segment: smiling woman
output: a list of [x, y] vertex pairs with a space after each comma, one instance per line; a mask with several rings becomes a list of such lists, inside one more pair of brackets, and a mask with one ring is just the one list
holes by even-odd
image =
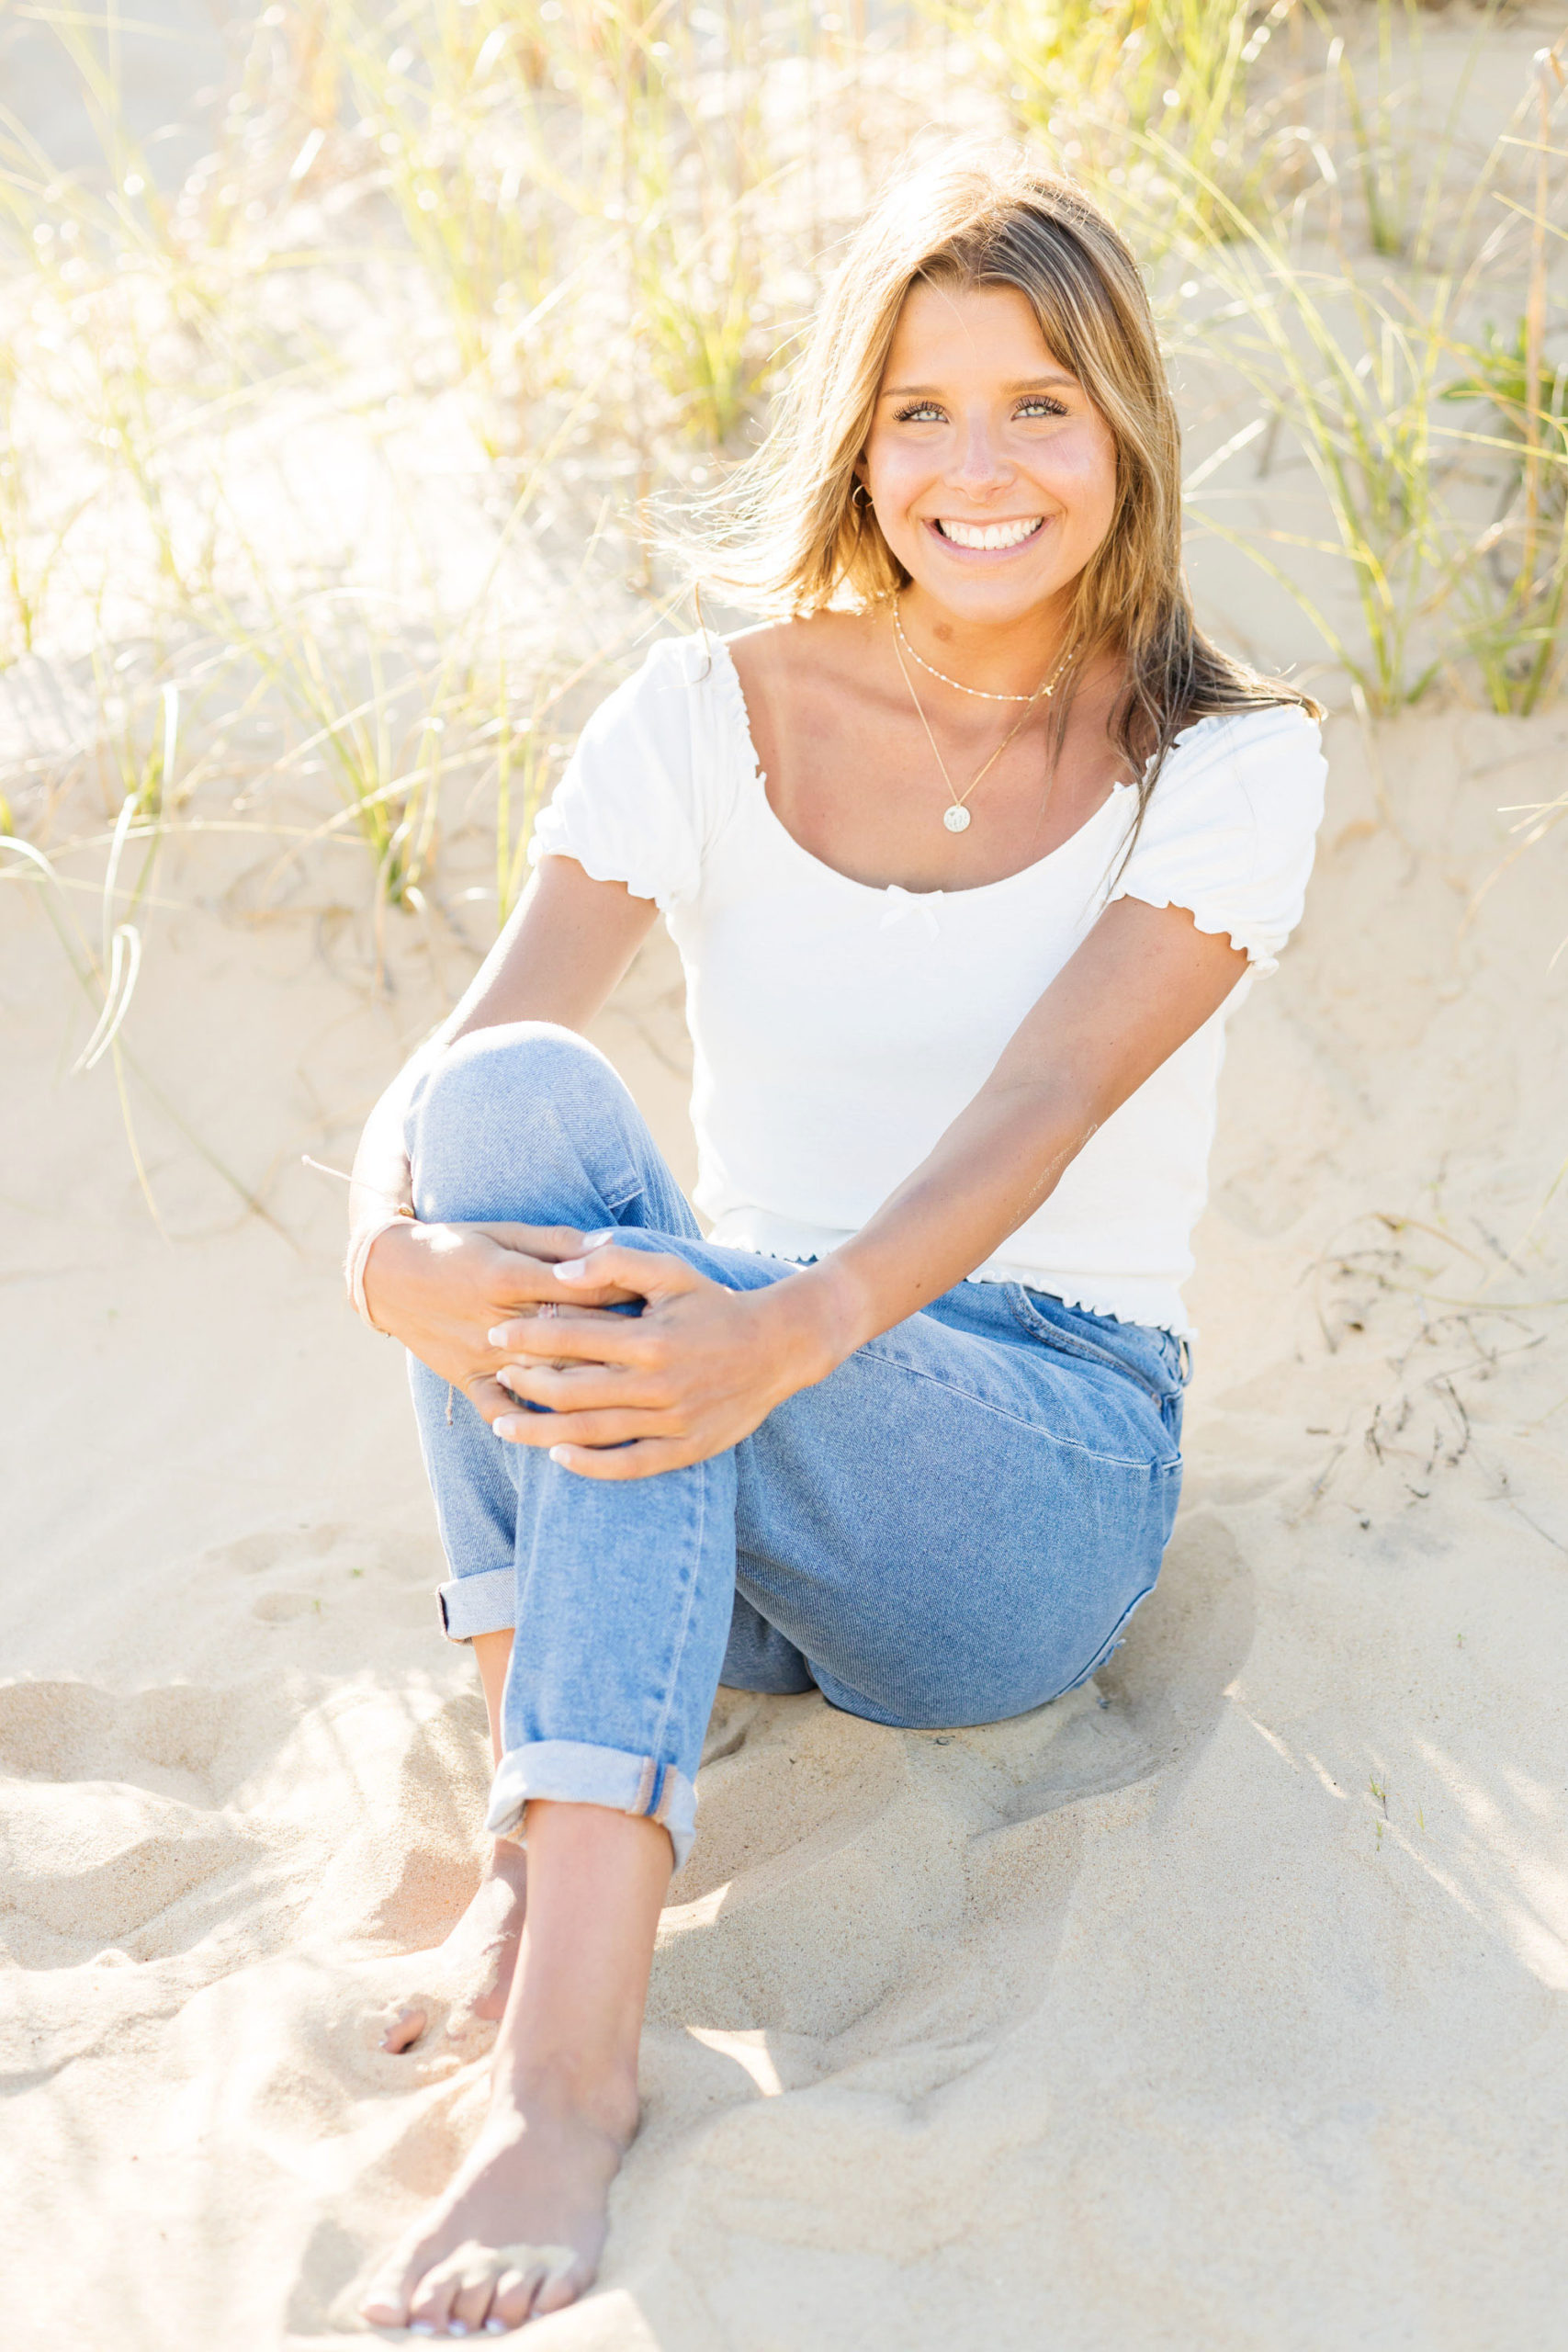
[[[501, 2017], [490, 2117], [449, 2190], [367, 2292], [367, 2317], [427, 2332], [501, 2331], [571, 2301], [594, 2274], [610, 2179], [637, 2123], [637, 2051], [660, 1903], [696, 1832], [695, 1768], [716, 1686], [806, 1692], [879, 1724], [940, 1727], [1019, 1715], [1093, 1674], [1154, 1584], [1179, 1496], [1190, 1232], [1203, 1201], [1224, 1021], [1250, 968], [1268, 970], [1300, 912], [1324, 786], [1313, 707], [1229, 661], [1196, 629], [1180, 571], [1178, 429], [1137, 269], [1111, 225], [1062, 181], [954, 157], [891, 187], [849, 251], [770, 438], [700, 560], [775, 616], [731, 639], [669, 639], [594, 716], [536, 835], [535, 882], [462, 1004], [377, 1106], [357, 1159], [348, 1280], [360, 1311], [403, 1341], [446, 1555], [446, 1630], [475, 1645], [494, 1736], [493, 1870], [453, 1946], [488, 1970], [489, 2013]], [[661, 909], [686, 968], [705, 1235], [620, 1082], [581, 1035]], [[410, 2048], [425, 2019], [405, 2012], [386, 2046]]]

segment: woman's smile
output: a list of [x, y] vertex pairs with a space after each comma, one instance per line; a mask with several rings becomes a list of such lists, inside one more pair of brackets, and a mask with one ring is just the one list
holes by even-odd
[[1013, 519], [978, 523], [945, 516], [923, 519], [929, 531], [938, 537], [948, 550], [964, 555], [1008, 555], [1035, 540], [1043, 530], [1049, 518], [1037, 514]]

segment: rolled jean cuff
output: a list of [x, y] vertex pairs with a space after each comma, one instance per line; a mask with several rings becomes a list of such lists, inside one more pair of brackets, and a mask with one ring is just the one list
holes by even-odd
[[510, 1562], [507, 1566], [453, 1578], [438, 1587], [437, 1595], [444, 1628], [448, 1639], [459, 1643], [470, 1642], [476, 1635], [513, 1629], [515, 1620], [516, 1570]]
[[570, 1741], [536, 1741], [506, 1752], [495, 1774], [486, 1827], [492, 1836], [515, 1837], [530, 1799], [595, 1804], [655, 1820], [670, 1833], [677, 1871], [684, 1864], [694, 1838], [696, 1795], [692, 1781], [673, 1765], [611, 1748]]

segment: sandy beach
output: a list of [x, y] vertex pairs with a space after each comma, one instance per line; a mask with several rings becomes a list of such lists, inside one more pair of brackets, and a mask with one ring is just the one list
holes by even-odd
[[[666, 1914], [644, 2053], [645, 2127], [619, 2185], [600, 2291], [533, 2332], [547, 2346], [708, 2352], [1068, 2345], [1122, 2352], [1540, 2347], [1562, 2341], [1568, 1863], [1563, 1843], [1568, 1539], [1562, 1202], [1541, 1205], [1568, 1145], [1562, 831], [1506, 868], [1514, 807], [1558, 789], [1568, 718], [1514, 721], [1449, 708], [1382, 727], [1330, 724], [1331, 804], [1303, 930], [1235, 1022], [1193, 1304], [1201, 1329], [1181, 1517], [1157, 1593], [1100, 1683], [1022, 1722], [949, 1736], [897, 1734], [833, 1714], [818, 1700], [721, 1697], [702, 1780], [700, 1840]], [[436, 1008], [423, 957], [367, 986], [367, 939], [315, 916], [239, 928], [188, 847], [137, 1025], [145, 1072], [211, 1156], [243, 1172], [268, 1214], [252, 1216], [170, 1124], [141, 1136], [170, 1242], [139, 1197], [107, 1072], [67, 1080], [70, 1003], [36, 905], [9, 922], [2, 952], [13, 1122], [6, 1186], [8, 1680], [0, 1696], [8, 2123], [3, 2165], [8, 2343], [105, 2352], [302, 2352], [353, 2333], [352, 2286], [377, 2248], [441, 2182], [480, 2109], [486, 2033], [446, 2018], [427, 1953], [476, 1881], [487, 1754], [475, 1676], [435, 1630], [436, 1543], [395, 1349], [356, 1325], [335, 1287], [341, 1199], [299, 1156], [341, 1164], [375, 1087]], [[688, 1165], [678, 974], [659, 935], [599, 1027], [679, 1166]], [[412, 1990], [430, 1995], [435, 2023], [406, 2058], [376, 2050], [377, 2011]]]
[[[0, 26], [7, 227], [0, 360], [0, 1014], [6, 1119], [0, 1220], [6, 1641], [0, 1661], [0, 2344], [6, 2352], [322, 2352], [367, 2338], [355, 2302], [373, 2259], [445, 2183], [482, 2112], [490, 2032], [463, 2012], [435, 1951], [478, 1881], [490, 1750], [473, 1661], [438, 1630], [440, 1554], [399, 1353], [344, 1302], [342, 1170], [372, 1101], [468, 980], [520, 875], [527, 823], [587, 711], [649, 630], [683, 628], [647, 517], [744, 449], [820, 263], [886, 159], [929, 121], [1055, 138], [1074, 96], [1044, 46], [1024, 61], [920, 11], [653, 10], [671, 53], [626, 58], [606, 6], [535, 10], [528, 46], [482, 11], [275, 7], [221, 23], [201, 0], [150, 0], [118, 36], [118, 129], [38, 8]], [[1564, 789], [1568, 582], [1562, 448], [1529, 443], [1507, 368], [1563, 364], [1562, 18], [1445, 10], [1315, 16], [1196, 11], [1243, 82], [1212, 112], [1213, 50], [1172, 54], [1144, 95], [1161, 140], [1240, 192], [1220, 218], [1149, 174], [1145, 124], [1067, 147], [1147, 237], [1184, 419], [1198, 609], [1225, 644], [1326, 695], [1330, 800], [1303, 927], [1235, 1018], [1190, 1306], [1199, 1328], [1181, 1512], [1157, 1590], [1098, 1681], [1020, 1722], [943, 1734], [890, 1732], [804, 1699], [720, 1694], [701, 1778], [698, 1841], [664, 1916], [642, 2056], [643, 2128], [615, 2189], [598, 2289], [528, 2334], [539, 2352], [1568, 2352], [1568, 823], [1529, 825]], [[595, 1027], [683, 1180], [694, 1174], [681, 974], [660, 929]], [[388, 2007], [420, 1998], [431, 2025], [407, 2055], [378, 2047]], [[76, 1070], [108, 998], [125, 1017], [112, 1053]]]

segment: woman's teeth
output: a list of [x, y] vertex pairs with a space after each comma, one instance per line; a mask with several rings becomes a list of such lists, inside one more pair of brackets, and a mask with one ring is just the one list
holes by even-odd
[[1036, 516], [981, 526], [940, 517], [936, 523], [937, 531], [956, 545], [974, 549], [999, 549], [1017, 546], [1032, 537], [1042, 526], [1043, 517]]

